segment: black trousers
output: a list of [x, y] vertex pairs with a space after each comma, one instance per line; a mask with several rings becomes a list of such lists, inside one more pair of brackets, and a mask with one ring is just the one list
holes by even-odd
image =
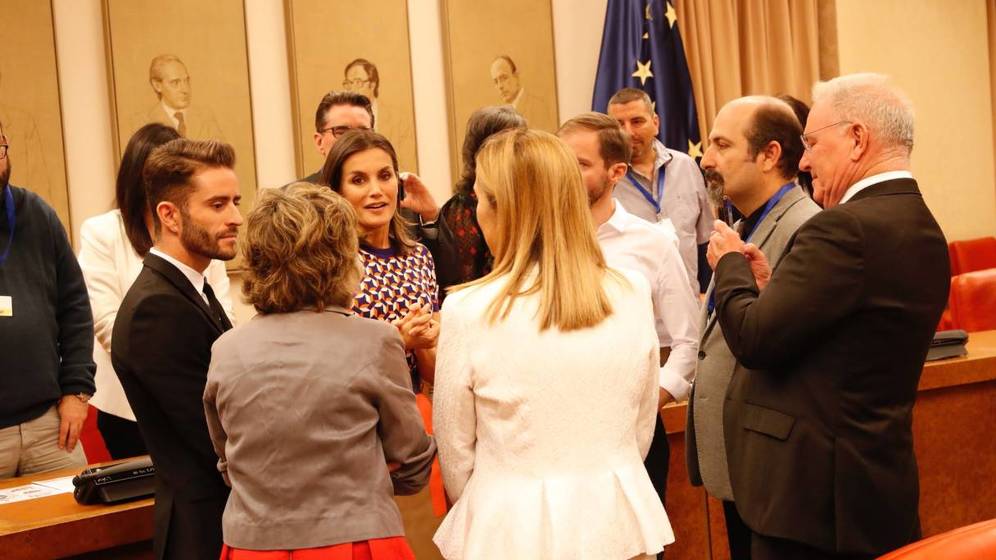
[[736, 509], [735, 503], [730, 501], [723, 501], [723, 509], [727, 533], [730, 552], [730, 558], [733, 560], [752, 560], [751, 552], [752, 534], [751, 530], [746, 525]]
[[97, 410], [97, 427], [113, 460], [144, 455], [148, 453], [143, 439], [140, 433], [137, 422], [128, 420]]
[[[660, 498], [662, 504], [665, 504], [669, 465], [670, 449], [665, 428], [658, 413], [653, 439], [644, 463], [653, 486]], [[663, 552], [657, 558], [663, 559]]]

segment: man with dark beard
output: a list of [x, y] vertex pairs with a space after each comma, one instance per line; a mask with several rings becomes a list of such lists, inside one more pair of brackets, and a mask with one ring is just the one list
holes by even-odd
[[[701, 163], [711, 197], [728, 199], [745, 218], [735, 225], [744, 240], [760, 248], [774, 267], [781, 257], [789, 239], [804, 222], [820, 210], [795, 182], [803, 149], [801, 138], [802, 128], [791, 108], [784, 102], [772, 97], [753, 96], [732, 100], [718, 113], [709, 137], [709, 145]], [[701, 317], [701, 333], [699, 361], [688, 409], [686, 456], [690, 480], [695, 485], [704, 485], [708, 493], [723, 502], [732, 558], [750, 558], [750, 534], [737, 512], [730, 480], [723, 423], [727, 389], [735, 370], [744, 366], [738, 363], [728, 346], [714, 311], [714, 284], [710, 284]]]
[[218, 559], [222, 545], [221, 519], [229, 491], [216, 466], [217, 460], [208, 432], [202, 400], [213, 342], [232, 326], [203, 273], [212, 259], [231, 260], [236, 254], [237, 230], [241, 223], [239, 182], [233, 170], [235, 155], [231, 146], [217, 141], [197, 141], [180, 138], [156, 148], [146, 161], [143, 173], [154, 224], [155, 244], [143, 261], [144, 267], [126, 295], [119, 310], [112, 337], [112, 363], [132, 407], [157, 472], [154, 550], [157, 559]]

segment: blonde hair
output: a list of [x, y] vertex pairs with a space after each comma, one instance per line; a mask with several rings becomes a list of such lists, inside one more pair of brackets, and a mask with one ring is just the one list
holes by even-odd
[[565, 144], [554, 135], [536, 130], [511, 129], [497, 134], [487, 140], [477, 156], [477, 185], [480, 195], [495, 208], [497, 239], [488, 240], [496, 260], [492, 272], [486, 276], [467, 285], [483, 284], [507, 275], [508, 281], [488, 308], [490, 322], [506, 318], [516, 298], [536, 293], [540, 295], [539, 322], [541, 330], [553, 327], [566, 331], [595, 326], [613, 312], [602, 282], [608, 270], [595, 236], [586, 192], [575, 156]]
[[355, 212], [350, 203], [329, 189], [308, 183], [299, 182], [280, 189], [266, 189], [247, 218], [242, 248], [247, 270], [243, 283], [243, 292], [247, 300], [261, 313], [286, 313], [307, 309], [320, 312], [330, 305], [349, 307], [356, 292], [362, 273], [357, 259], [358, 247]]

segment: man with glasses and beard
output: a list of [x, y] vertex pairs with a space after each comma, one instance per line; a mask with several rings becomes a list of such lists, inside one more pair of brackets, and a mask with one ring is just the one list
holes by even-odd
[[235, 155], [231, 146], [217, 141], [197, 141], [179, 138], [156, 148], [146, 161], [143, 172], [154, 226], [154, 245], [145, 258], [143, 270], [128, 291], [119, 310], [112, 337], [112, 363], [132, 407], [157, 472], [154, 550], [157, 559], [218, 559], [222, 544], [221, 519], [229, 491], [216, 466], [217, 460], [207, 429], [202, 400], [213, 342], [232, 325], [203, 274], [212, 259], [230, 260], [236, 256], [237, 230], [241, 223], [239, 182], [233, 170]]

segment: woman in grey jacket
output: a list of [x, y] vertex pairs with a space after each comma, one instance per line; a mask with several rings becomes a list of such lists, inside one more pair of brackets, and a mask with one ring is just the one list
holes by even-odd
[[222, 517], [225, 547], [222, 557], [237, 560], [256, 558], [255, 551], [291, 553], [303, 549], [319, 549], [330, 557], [415, 558], [403, 536], [402, 519], [391, 493], [413, 494], [426, 485], [435, 449], [417, 409], [400, 334], [389, 323], [354, 316], [349, 307], [362, 273], [357, 260], [356, 216], [350, 204], [332, 191], [304, 183], [265, 192], [248, 218], [243, 243], [247, 271], [242, 291], [260, 314], [246, 324], [225, 334], [215, 342], [204, 397], [206, 418], [222, 472], [233, 489]]

